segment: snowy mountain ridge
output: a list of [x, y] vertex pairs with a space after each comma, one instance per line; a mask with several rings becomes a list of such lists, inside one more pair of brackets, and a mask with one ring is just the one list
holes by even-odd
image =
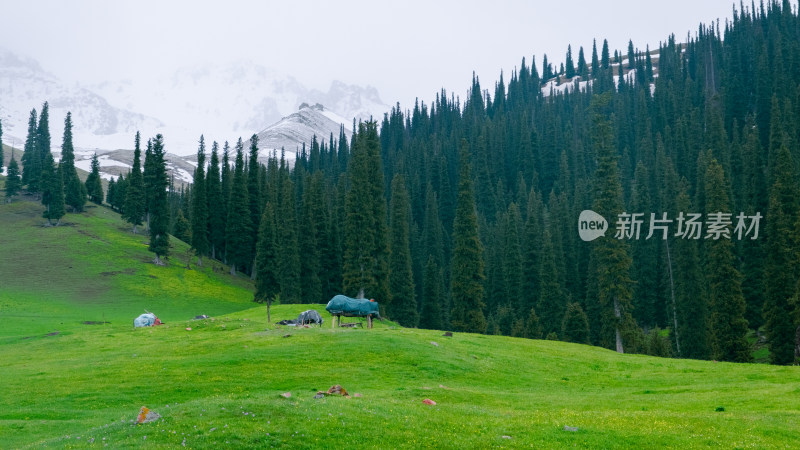
[[[224, 64], [184, 67], [171, 74], [158, 74], [149, 80], [110, 80], [90, 85], [68, 83], [43, 69], [37, 61], [0, 48], [0, 117], [3, 127], [3, 142], [20, 148], [27, 133], [27, 122], [32, 108], [39, 112], [45, 100], [49, 102], [51, 139], [54, 151], [58, 151], [62, 140], [63, 124], [67, 111], [72, 111], [74, 148], [104, 153], [118, 149], [132, 149], [134, 133], [139, 130], [145, 138], [163, 133], [167, 152], [179, 155], [195, 154], [200, 134], [205, 135], [206, 141], [233, 142], [240, 137], [247, 138], [256, 132], [296, 112], [301, 104], [324, 104], [326, 113], [336, 111], [336, 115], [346, 118], [345, 124], [352, 123], [353, 118], [365, 120], [372, 116], [380, 117], [390, 108], [383, 103], [375, 89], [333, 81], [327, 92], [308, 88], [293, 77], [248, 61]], [[302, 143], [284, 140], [279, 144], [289, 151]], [[321, 138], [328, 136], [331, 128], [329, 123], [315, 133]]]

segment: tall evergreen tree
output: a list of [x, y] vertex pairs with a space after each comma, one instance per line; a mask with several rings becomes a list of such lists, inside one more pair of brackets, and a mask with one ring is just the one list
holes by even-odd
[[65, 215], [64, 190], [61, 166], [56, 166], [51, 153], [47, 151], [43, 164], [40, 180], [42, 188], [42, 204], [46, 207], [42, 217], [48, 219], [48, 224], [58, 226], [60, 223], [60, 219]]
[[388, 266], [389, 248], [387, 240], [386, 209], [380, 142], [377, 131], [377, 125], [373, 120], [365, 123], [360, 123], [356, 139], [354, 135], [348, 169], [349, 189], [346, 195], [345, 215], [343, 274], [343, 287], [346, 294], [354, 297], [365, 296], [386, 304], [391, 302], [388, 281]]
[[584, 311], [578, 303], [569, 303], [561, 325], [561, 336], [564, 341], [585, 344], [589, 344], [589, 328], [588, 319]]
[[221, 258], [222, 249], [224, 248], [225, 232], [225, 225], [226, 219], [222, 191], [220, 165], [218, 151], [218, 145], [216, 141], [212, 144], [211, 158], [206, 181], [208, 203], [209, 207], [208, 228], [209, 240], [212, 258]]
[[412, 273], [412, 265], [410, 249], [410, 236], [409, 223], [411, 219], [410, 202], [403, 175], [397, 173], [392, 181], [390, 237], [389, 286], [391, 294], [391, 302], [388, 309], [391, 318], [404, 327], [416, 327], [419, 322], [419, 316]]
[[484, 294], [483, 283], [485, 278], [484, 271], [483, 248], [478, 235], [477, 217], [468, 150], [466, 139], [461, 141], [459, 187], [453, 233], [453, 253], [451, 267], [451, 296], [452, 300], [451, 323], [454, 329], [458, 331], [484, 333], [488, 327], [483, 311], [483, 300]]
[[62, 145], [61, 160], [60, 162], [64, 179], [65, 197], [65, 202], [75, 212], [82, 212], [86, 202], [87, 192], [86, 188], [79, 178], [75, 165], [75, 160], [72, 136], [72, 125], [71, 112], [68, 112], [65, 119]]
[[[47, 154], [50, 154], [52, 158], [51, 149], [51, 137], [49, 127], [49, 103], [45, 101], [40, 112], [36, 129], [35, 148], [36, 149], [34, 154], [42, 164], [42, 170], [46, 170], [43, 166], [48, 158]], [[40, 189], [44, 190], [45, 186]]]
[[[259, 178], [261, 165], [258, 160], [259, 149], [258, 146], [258, 134], [253, 134], [250, 140], [247, 177], [248, 195], [250, 215], [250, 221], [253, 231], [257, 232], [261, 218], [262, 200]], [[256, 239], [251, 239], [250, 245], [251, 247], [250, 253], [254, 258], [255, 254]]]
[[575, 67], [572, 55], [571, 45], [568, 46], [566, 57], [566, 61], [565, 74], [566, 78], [570, 79], [574, 77], [576, 73]]
[[164, 157], [165, 153], [162, 134], [157, 134], [152, 142], [151, 165], [152, 171], [150, 181], [150, 187], [152, 196], [149, 207], [149, 225], [150, 239], [149, 250], [155, 254], [154, 263], [158, 265], [164, 265], [162, 259], [169, 256], [169, 237], [168, 232], [170, 219], [167, 192], [169, 181], [167, 177], [165, 161]]
[[128, 187], [126, 191], [125, 204], [124, 208], [126, 221], [133, 225], [133, 233], [137, 234], [137, 227], [142, 224], [143, 216], [144, 218], [146, 203], [144, 181], [141, 166], [140, 134], [137, 130], [135, 137], [134, 155], [133, 164], [128, 179]]
[[[613, 348], [618, 352], [624, 352], [624, 336], [632, 333], [636, 326], [631, 316], [632, 282], [630, 275], [632, 262], [627, 243], [612, 236], [608, 236], [593, 243], [591, 253], [596, 272], [591, 275], [596, 277], [597, 289], [587, 301], [598, 303], [601, 308], [603, 330], [601, 334], [601, 344]], [[597, 155], [598, 165], [595, 173], [593, 210], [602, 216], [612, 220], [624, 211], [623, 206], [621, 185], [618, 173], [617, 155], [613, 145], [612, 124], [607, 117], [608, 93], [592, 99], [592, 140]]]
[[[746, 362], [751, 361], [750, 346], [746, 338], [748, 327], [745, 317], [745, 303], [741, 288], [741, 275], [737, 269], [731, 240], [723, 236], [717, 235], [706, 239], [706, 262], [711, 312], [712, 347], [714, 359], [727, 361]], [[705, 177], [706, 220], [714, 220], [712, 214], [724, 214], [731, 209], [727, 193], [728, 188], [722, 167], [713, 157], [708, 164]], [[720, 217], [724, 223], [724, 217]]]
[[795, 226], [798, 220], [798, 193], [794, 164], [788, 149], [784, 143], [778, 151], [772, 174], [774, 181], [769, 192], [769, 207], [766, 218], [767, 245], [765, 275], [768, 281], [765, 285], [764, 317], [766, 321], [765, 326], [770, 353], [770, 359], [773, 364], [787, 365], [794, 363], [795, 331], [792, 297], [795, 293], [795, 287], [798, 264], [798, 241], [795, 231]]
[[248, 188], [244, 166], [243, 145], [240, 138], [236, 146], [236, 157], [234, 171], [232, 180], [226, 231], [226, 256], [232, 275], [236, 274], [237, 269], [246, 269], [247, 265], [251, 263], [250, 237], [253, 232], [252, 222], [250, 214]]
[[205, 178], [205, 147], [204, 136], [201, 134], [197, 156], [197, 166], [194, 172], [191, 201], [191, 247], [196, 253], [198, 260], [198, 265], [202, 265], [202, 257], [207, 254], [209, 250], [208, 229], [208, 223], [209, 207], [206, 194], [207, 194]]
[[435, 260], [433, 255], [430, 255], [426, 265], [423, 280], [423, 293], [419, 324], [419, 328], [428, 329], [443, 329], [444, 325], [442, 318], [443, 288], [443, 278], [441, 269]]
[[22, 186], [19, 168], [12, 149], [12, 155], [6, 171], [6, 181], [5, 188], [6, 192], [5, 195], [7, 203], [10, 203], [12, 199], [20, 190]]
[[32, 193], [36, 193], [40, 191], [39, 186], [39, 178], [41, 174], [43, 161], [38, 157], [36, 141], [37, 133], [37, 112], [32, 108], [29, 119], [26, 140], [24, 144], [23, 153], [21, 160], [23, 167], [22, 180], [22, 184], [27, 186], [28, 191]]
[[301, 229], [297, 236], [300, 253], [300, 270], [302, 293], [302, 297], [305, 302], [321, 302], [323, 299], [321, 274], [322, 270], [322, 249], [326, 245], [327, 213], [325, 209], [325, 204], [322, 173], [317, 172], [308, 178], [307, 187], [303, 190], [302, 201], [302, 220], [299, 225]]
[[276, 218], [278, 240], [281, 244], [278, 251], [279, 263], [278, 269], [281, 292], [281, 301], [288, 303], [300, 303], [302, 294], [301, 277], [300, 271], [301, 267], [297, 227], [295, 187], [289, 175], [289, 171], [282, 157], [280, 172], [278, 204]]
[[0, 173], [4, 172], [3, 171], [4, 163], [4, 157], [2, 141], [2, 120], [0, 120]]
[[269, 310], [271, 303], [280, 292], [280, 286], [277, 269], [279, 262], [278, 260], [277, 249], [275, 214], [272, 204], [269, 200], [265, 205], [260, 223], [256, 256], [256, 262], [255, 269], [257, 272], [255, 283], [255, 288], [254, 301], [260, 303], [267, 303], [268, 313], [269, 319]]
[[[680, 357], [696, 359], [710, 359], [710, 325], [707, 296], [704, 277], [698, 254], [697, 241], [693, 239], [676, 239], [674, 247], [675, 273], [676, 321], [678, 325], [672, 334], [676, 341], [677, 353]], [[693, 210], [688, 192], [689, 184], [685, 178], [681, 180], [681, 185], [676, 202], [676, 211], [685, 213]]]
[[[91, 159], [91, 170], [85, 182], [85, 189], [88, 194], [90, 200], [96, 204], [101, 205], [104, 196], [99, 171], [99, 162], [96, 152]], [[117, 202], [115, 196], [115, 204], [120, 210], [122, 206]], [[122, 191], [118, 189], [117, 193], [121, 193]], [[118, 188], [120, 179], [118, 181]]]

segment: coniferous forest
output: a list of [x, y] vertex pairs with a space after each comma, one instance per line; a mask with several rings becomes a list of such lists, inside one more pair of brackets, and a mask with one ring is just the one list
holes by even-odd
[[[385, 316], [405, 326], [587, 343], [630, 353], [745, 362], [752, 360], [754, 345], [767, 345], [772, 364], [796, 363], [800, 341], [798, 290], [800, 251], [800, 19], [787, 0], [738, 6], [730, 22], [702, 25], [684, 37], [669, 36], [657, 49], [637, 48], [632, 41], [623, 52], [598, 41], [579, 47], [576, 65], [571, 45], [560, 67], [524, 57], [514, 71], [488, 86], [474, 76], [466, 99], [444, 91], [405, 110], [399, 104], [379, 120], [353, 124], [354, 133], [318, 137], [300, 150], [291, 164], [283, 154], [260, 155], [257, 136], [231, 144], [200, 141], [193, 186], [178, 189], [167, 179], [163, 161], [169, 137], [156, 136], [145, 143], [136, 134], [133, 170], [110, 184], [104, 199], [131, 223], [132, 231], [147, 227], [156, 262], [169, 255], [169, 234], [192, 245], [199, 265], [209, 258], [229, 263], [231, 274], [255, 279], [255, 302], [324, 303], [336, 294], [377, 299]], [[56, 224], [66, 210], [80, 212], [87, 198], [101, 203], [104, 196], [96, 173], [81, 187], [67, 154], [57, 166], [51, 160], [46, 104], [40, 115], [32, 112], [23, 160], [22, 184], [41, 195], [46, 218]], [[584, 210], [592, 210], [607, 220], [605, 236], [585, 242], [579, 233], [579, 217]]]

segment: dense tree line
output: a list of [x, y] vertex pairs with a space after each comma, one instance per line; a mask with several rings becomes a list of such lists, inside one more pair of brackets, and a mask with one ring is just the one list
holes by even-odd
[[[502, 74], [490, 93], [475, 76], [466, 100], [441, 92], [429, 106], [419, 101], [407, 112], [398, 105], [379, 122], [355, 123], [351, 143], [344, 132], [301, 148], [292, 167], [282, 155], [270, 154], [259, 163], [257, 138], [235, 144], [234, 156], [213, 143], [210, 165], [198, 165], [195, 185], [176, 197], [177, 211], [191, 223], [190, 241], [199, 255], [213, 256], [257, 280], [256, 301], [325, 302], [335, 293], [379, 299], [387, 315], [403, 325], [565, 340], [605, 346], [619, 351], [738, 361], [751, 360], [753, 338], [765, 338], [773, 363], [794, 362], [798, 245], [793, 232], [799, 222], [796, 180], [800, 109], [800, 23], [787, 2], [737, 9], [730, 23], [701, 26], [680, 45], [672, 35], [654, 52], [637, 50], [631, 41], [625, 54], [593, 43], [589, 62], [580, 46], [576, 66], [569, 46], [565, 65], [556, 71], [545, 55], [541, 73], [524, 59], [506, 83]], [[610, 222], [605, 238], [583, 243], [576, 230], [580, 211], [594, 209]], [[206, 159], [202, 141], [197, 161]]]
[[[350, 143], [344, 131], [302, 147], [291, 165], [281, 153], [260, 158], [256, 136], [231, 148], [213, 143], [208, 165], [204, 139], [200, 141], [194, 185], [179, 192], [154, 167], [163, 164], [163, 142], [158, 138], [147, 145], [143, 176], [144, 206], [128, 221], [142, 220], [163, 235], [167, 230], [191, 244], [198, 256], [215, 258], [256, 280], [255, 301], [323, 303], [336, 293], [377, 299], [388, 316], [404, 325], [591, 343], [622, 351], [705, 359], [750, 361], [753, 340], [765, 339], [773, 364], [795, 362], [795, 336], [800, 322], [797, 299], [800, 211], [797, 180], [800, 138], [800, 20], [785, 1], [738, 8], [729, 22], [700, 27], [681, 44], [672, 35], [653, 52], [629, 44], [626, 53], [593, 43], [589, 62], [580, 46], [576, 66], [571, 45], [558, 71], [544, 55], [541, 69], [524, 58], [506, 82], [502, 73], [490, 92], [474, 77], [465, 100], [441, 91], [430, 105], [418, 102], [406, 112], [398, 105], [379, 122], [354, 123]], [[580, 239], [577, 222], [580, 212], [591, 208], [609, 221], [605, 236], [589, 243]], [[125, 213], [137, 165], [109, 186], [108, 202]], [[37, 191], [37, 175], [24, 182]], [[35, 111], [29, 128], [38, 136]]]

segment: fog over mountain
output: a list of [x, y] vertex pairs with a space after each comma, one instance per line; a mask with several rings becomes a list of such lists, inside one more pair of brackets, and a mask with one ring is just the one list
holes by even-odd
[[[57, 151], [62, 139], [63, 121], [68, 110], [73, 114], [75, 147], [81, 149], [102, 151], [132, 148], [134, 134], [139, 129], [146, 138], [162, 132], [168, 153], [187, 155], [196, 153], [199, 136], [203, 133], [207, 141], [234, 142], [240, 137], [246, 139], [296, 112], [301, 104], [320, 104], [350, 129], [353, 119], [380, 118], [388, 109], [375, 88], [354, 85], [334, 80], [327, 91], [309, 88], [290, 75], [244, 60], [224, 65], [197, 65], [184, 67], [170, 74], [158, 74], [150, 79], [112, 80], [91, 84], [69, 83], [43, 69], [36, 60], [0, 49], [0, 112], [6, 144], [21, 146], [27, 132], [27, 123], [32, 107], [39, 111], [45, 100], [49, 102], [53, 148]], [[300, 142], [287, 141], [291, 154]], [[324, 127], [319, 133], [328, 136], [330, 127]]]

